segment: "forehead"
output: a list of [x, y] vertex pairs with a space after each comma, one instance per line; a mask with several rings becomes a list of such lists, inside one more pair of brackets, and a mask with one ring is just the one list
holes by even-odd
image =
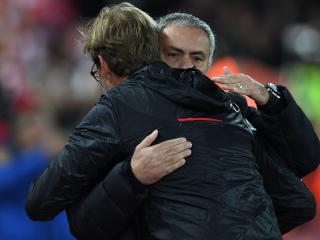
[[162, 48], [173, 47], [178, 48], [187, 52], [196, 52], [201, 51], [207, 54], [209, 53], [210, 43], [207, 35], [205, 31], [199, 28], [193, 27], [182, 26], [171, 24], [163, 29], [160, 35], [160, 47]]

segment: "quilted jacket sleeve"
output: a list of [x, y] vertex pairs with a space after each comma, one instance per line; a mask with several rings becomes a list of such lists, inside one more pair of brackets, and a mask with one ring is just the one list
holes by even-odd
[[258, 145], [260, 148], [257, 152], [257, 160], [264, 182], [265, 188], [272, 200], [280, 228], [283, 234], [302, 224], [307, 222], [314, 218], [316, 211], [315, 199], [311, 193], [300, 178], [308, 174], [312, 171], [319, 165], [320, 147], [319, 141], [309, 120], [302, 111], [286, 88], [280, 87], [284, 99], [286, 104], [278, 113], [272, 114], [252, 109], [249, 109], [249, 119], [257, 129]]
[[142, 188], [137, 190], [133, 186], [127, 174], [123, 170], [125, 166], [126, 162], [122, 162], [117, 164], [105, 178], [105, 179], [96, 186], [89, 195], [70, 207], [67, 211], [70, 229], [73, 235], [79, 239], [83, 240], [90, 239], [102, 240], [121, 239], [134, 239], [134, 233], [132, 231], [134, 216], [135, 212], [147, 196], [147, 188]]
[[79, 125], [70, 136], [68, 142], [57, 159], [52, 161], [44, 172], [31, 185], [28, 192], [25, 208], [27, 213], [32, 220], [50, 220], [76, 200], [86, 195], [94, 186], [99, 181], [105, 176], [105, 172], [110, 170], [115, 164], [119, 156], [120, 151], [120, 140], [115, 117], [113, 113], [111, 103], [106, 97], [102, 97], [100, 100], [84, 118]]
[[250, 121], [273, 147], [291, 171], [292, 171], [300, 178], [305, 176], [317, 168], [320, 162], [320, 143], [318, 138], [311, 123], [302, 110], [297, 104], [288, 90], [284, 87], [278, 86], [286, 103], [285, 107], [278, 113], [270, 115], [262, 111], [257, 111], [253, 109], [249, 109], [248, 117]]
[[257, 160], [261, 174], [263, 178], [265, 188], [272, 200], [275, 212], [279, 225], [282, 234], [285, 234], [294, 228], [307, 222], [313, 219], [316, 213], [316, 205], [315, 200], [312, 194], [304, 184], [302, 180], [297, 177], [282, 161], [278, 154], [274, 151], [273, 147], [267, 142], [263, 142], [263, 138], [258, 135], [262, 148], [257, 149]]

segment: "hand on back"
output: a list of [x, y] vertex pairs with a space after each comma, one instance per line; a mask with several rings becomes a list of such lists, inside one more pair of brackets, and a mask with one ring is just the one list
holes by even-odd
[[191, 155], [191, 150], [192, 144], [184, 138], [179, 138], [168, 140], [158, 144], [152, 146], [150, 145], [154, 142], [158, 135], [158, 130], [155, 130], [142, 141], [136, 148], [134, 152], [133, 156], [131, 160], [131, 167], [134, 175], [141, 183], [145, 185], [149, 185], [154, 183], [158, 181], [163, 177], [169, 174], [184, 165], [186, 162], [185, 158]]

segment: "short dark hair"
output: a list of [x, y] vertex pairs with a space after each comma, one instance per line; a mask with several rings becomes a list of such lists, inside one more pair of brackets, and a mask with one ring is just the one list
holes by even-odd
[[209, 49], [209, 65], [211, 65], [213, 60], [213, 54], [215, 46], [215, 37], [213, 32], [209, 25], [205, 22], [197, 17], [194, 16], [190, 14], [185, 13], [175, 12], [176, 13], [171, 13], [159, 18], [157, 21], [157, 32], [160, 33], [167, 27], [170, 25], [176, 25], [188, 27], [192, 27], [201, 29], [207, 34], [210, 46]]

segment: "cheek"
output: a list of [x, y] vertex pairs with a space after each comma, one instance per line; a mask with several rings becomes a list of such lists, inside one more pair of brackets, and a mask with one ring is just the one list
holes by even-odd
[[207, 74], [208, 70], [208, 63], [204, 62], [200, 62], [202, 63], [196, 63], [194, 66], [204, 74]]

